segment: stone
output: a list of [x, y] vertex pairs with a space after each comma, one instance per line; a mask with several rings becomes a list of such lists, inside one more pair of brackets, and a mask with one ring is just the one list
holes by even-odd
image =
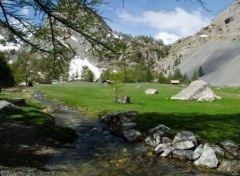
[[19, 108], [13, 104], [7, 101], [3, 100], [1, 101], [0, 102], [0, 112], [9, 112], [22, 111], [21, 108]]
[[182, 150], [194, 148], [197, 144], [197, 140], [194, 134], [195, 133], [193, 133], [189, 131], [182, 131], [176, 134], [178, 135], [175, 136], [172, 144], [174, 149], [177, 150]]
[[124, 120], [129, 119], [128, 122], [132, 120], [136, 119], [137, 115], [138, 117], [138, 112], [136, 111], [124, 111], [120, 112], [110, 113], [102, 117], [101, 116], [102, 121], [106, 122], [107, 123], [114, 121], [126, 121]]
[[167, 137], [163, 137], [162, 139], [162, 143], [165, 144], [172, 144], [173, 140]]
[[152, 135], [154, 136], [149, 136], [145, 139], [145, 143], [148, 145], [153, 146], [151, 147], [156, 147], [161, 141], [161, 137], [158, 135]]
[[120, 103], [125, 104], [130, 103], [130, 96], [126, 96], [118, 98], [117, 103]]
[[216, 145], [213, 147], [212, 147], [215, 152], [215, 154], [222, 156], [224, 156], [224, 151], [220, 146]]
[[7, 99], [5, 100], [15, 105], [25, 104], [25, 99], [19, 98], [14, 98], [10, 99]]
[[224, 160], [221, 164], [219, 168], [217, 169], [220, 171], [228, 172], [232, 174], [233, 175], [240, 175], [240, 160]]
[[203, 147], [201, 143], [194, 151], [193, 154], [193, 160], [197, 160], [201, 155], [203, 150]]
[[136, 126], [138, 124], [131, 122], [124, 122], [126, 123], [122, 123], [122, 126], [124, 130], [129, 130]]
[[123, 134], [127, 141], [131, 143], [137, 142], [141, 141], [143, 136], [142, 135], [139, 131], [135, 130], [131, 129], [133, 130], [128, 130], [123, 132]]
[[199, 159], [194, 162], [194, 165], [201, 166], [205, 166], [211, 168], [216, 168], [218, 165], [218, 160], [214, 151], [209, 145], [210, 144], [206, 143], [203, 148], [202, 154], [201, 155]]
[[145, 94], [150, 95], [157, 94], [158, 92], [158, 90], [156, 89], [150, 88], [152, 89], [147, 89], [145, 90]]
[[231, 140], [227, 140], [222, 142], [221, 143], [224, 149], [229, 150], [227, 151], [238, 150], [239, 148], [239, 146]]
[[123, 111], [125, 112], [120, 112], [110, 113], [106, 115], [101, 118], [104, 123], [105, 121], [108, 130], [112, 133], [121, 136], [123, 136], [123, 131], [127, 130], [131, 128], [137, 124], [132, 123], [132, 119], [133, 120], [137, 117], [138, 113], [137, 111]]
[[152, 135], [155, 133], [158, 133], [160, 136], [168, 134], [170, 132], [170, 128], [169, 128], [166, 126], [162, 124], [159, 125], [149, 130], [149, 134]]
[[173, 149], [169, 148], [165, 150], [160, 156], [164, 157], [168, 157], [172, 155], [172, 150]]
[[173, 155], [176, 159], [177, 158], [181, 160], [186, 160], [190, 161], [193, 160], [193, 151], [191, 150], [175, 150], [173, 151]]
[[206, 101], [212, 101], [216, 99], [221, 99], [221, 97], [215, 95], [210, 88], [210, 86], [205, 82], [201, 80], [197, 80], [197, 81], [192, 82], [188, 87], [184, 89], [176, 95], [172, 97], [171, 98], [171, 99], [184, 100], [189, 100]]
[[164, 152], [165, 150], [170, 148], [172, 146], [168, 144], [160, 144], [154, 149], [154, 153], [157, 154]]

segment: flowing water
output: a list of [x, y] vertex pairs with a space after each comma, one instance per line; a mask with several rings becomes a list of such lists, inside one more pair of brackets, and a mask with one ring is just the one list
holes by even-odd
[[172, 175], [176, 176], [183, 175], [196, 175], [200, 176], [204, 175], [224, 175], [210, 170], [199, 170], [190, 163], [186, 162], [185, 163], [173, 160], [174, 159], [168, 159], [158, 156], [153, 156], [146, 148], [143, 144], [130, 144], [121, 138], [110, 134], [102, 123], [98, 121], [87, 117], [63, 104], [51, 101], [46, 99], [37, 91], [34, 96], [39, 102], [54, 109], [54, 113], [52, 114], [55, 118], [56, 125], [74, 128], [79, 136], [75, 143], [66, 145], [63, 149], [59, 150], [54, 154], [46, 165], [46, 167], [49, 171], [50, 175], [65, 176], [75, 175], [82, 176], [159, 176]]

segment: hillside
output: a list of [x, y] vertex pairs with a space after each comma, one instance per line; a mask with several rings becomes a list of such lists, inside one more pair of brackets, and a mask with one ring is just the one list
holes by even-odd
[[[218, 86], [240, 86], [240, 79], [238, 75], [240, 75], [240, 69], [238, 68], [240, 65], [240, 57], [239, 53], [240, 43], [240, 16], [239, 12], [240, 8], [240, 1], [238, 0], [237, 1], [221, 13], [221, 14], [211, 21], [211, 24], [202, 29], [194, 35], [180, 40], [173, 44], [171, 49], [167, 58], [164, 59], [163, 66], [164, 69], [171, 68], [170, 70], [174, 70], [176, 67], [180, 68], [182, 74], [186, 73], [190, 79], [194, 73], [201, 67], [203, 68], [204, 75], [199, 78], [213, 85]], [[178, 65], [174, 64], [176, 59], [180, 59], [180, 64]]]

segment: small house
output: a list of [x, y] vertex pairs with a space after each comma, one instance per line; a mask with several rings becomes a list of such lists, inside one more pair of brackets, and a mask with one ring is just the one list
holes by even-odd
[[108, 80], [102, 80], [102, 84], [107, 86], [108, 85], [112, 85], [114, 83], [112, 81]]
[[171, 84], [174, 85], [179, 85], [180, 83], [180, 81], [178, 80], [171, 80]]
[[51, 83], [54, 84], [59, 84], [61, 82], [59, 80], [55, 79], [51, 80]]

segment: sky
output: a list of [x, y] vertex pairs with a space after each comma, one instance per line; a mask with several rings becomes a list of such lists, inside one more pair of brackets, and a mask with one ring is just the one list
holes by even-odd
[[165, 44], [170, 44], [180, 38], [186, 37], [194, 34], [199, 31], [203, 27], [209, 25], [212, 19], [234, 2], [236, 0], [202, 0], [206, 3], [206, 7], [208, 10], [204, 9], [199, 3], [192, 3], [198, 0], [124, 0], [124, 6], [121, 0], [109, 0], [109, 3], [103, 5], [99, 7], [99, 11], [104, 18], [105, 16], [107, 24], [115, 31], [130, 34], [134, 36], [144, 35], [151, 36], [157, 39], [162, 39]]

